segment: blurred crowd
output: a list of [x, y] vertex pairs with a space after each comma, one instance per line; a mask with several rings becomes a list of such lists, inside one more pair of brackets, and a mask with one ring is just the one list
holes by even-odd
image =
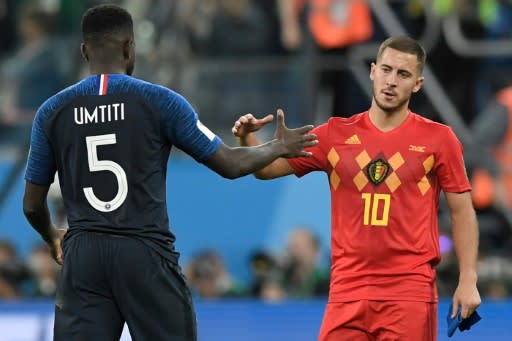
[[251, 253], [247, 261], [251, 274], [249, 283], [242, 283], [229, 273], [220, 254], [214, 250], [202, 250], [185, 265], [185, 273], [194, 294], [205, 299], [246, 297], [263, 299], [269, 301], [277, 301], [290, 298], [298, 299], [327, 296], [329, 288], [329, 270], [328, 255], [324, 253], [326, 248], [322, 248], [317, 237], [309, 228], [300, 226], [292, 229], [282, 252], [277, 253], [264, 250], [257, 250]]
[[[377, 44], [388, 35], [403, 32], [421, 41], [427, 50], [429, 71], [426, 82], [432, 89], [425, 89], [412, 98], [411, 109], [437, 121], [451, 123], [445, 112], [455, 112], [461, 125], [454, 130], [467, 132], [463, 141], [468, 174], [474, 187], [473, 195], [481, 229], [479, 277], [483, 295], [499, 298], [512, 295], [512, 81], [512, 0], [204, 0], [171, 1], [167, 0], [120, 0], [107, 2], [124, 5], [134, 15], [138, 57], [135, 76], [166, 85], [184, 94], [196, 108], [204, 122], [229, 142], [232, 122], [242, 113], [266, 114], [280, 107], [285, 109], [289, 126], [320, 122], [331, 116], [346, 116], [365, 110], [369, 105], [369, 64], [374, 58]], [[87, 7], [108, 1], [89, 0], [0, 0], [0, 158], [24, 163], [28, 144], [31, 121], [37, 108], [46, 98], [82, 77], [86, 71], [79, 52], [81, 14]], [[253, 277], [251, 283], [239, 283], [230, 273], [217, 250], [202, 250], [184, 268], [195, 293], [202, 297], [259, 297], [272, 300], [288, 297], [308, 297], [327, 294], [328, 288], [328, 245], [320, 246], [316, 237], [305, 228], [294, 229], [282, 255], [263, 250], [254, 252], [248, 261]], [[57, 270], [44, 246], [36, 245], [26, 260], [20, 259], [10, 241], [1, 241], [0, 246], [0, 297], [50, 296], [54, 293]], [[438, 267], [440, 295], [450, 295], [456, 283], [457, 272], [446, 209], [440, 205], [442, 263]], [[450, 106], [440, 107], [434, 103], [436, 83]], [[0, 188], [0, 204], [10, 185], [7, 181]]]

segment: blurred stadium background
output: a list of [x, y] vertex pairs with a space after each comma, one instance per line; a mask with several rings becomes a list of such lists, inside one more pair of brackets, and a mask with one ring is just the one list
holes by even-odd
[[[512, 156], [508, 132], [512, 127], [512, 99], [506, 95], [512, 84], [512, 0], [367, 0], [368, 18], [350, 13], [351, 0], [127, 0], [117, 2], [134, 14], [138, 57], [135, 76], [168, 86], [185, 95], [197, 110], [203, 122], [230, 144], [237, 143], [230, 134], [231, 123], [247, 111], [259, 116], [284, 108], [289, 126], [322, 122], [330, 116], [345, 116], [365, 110], [369, 106], [371, 86], [368, 73], [379, 43], [389, 35], [406, 34], [420, 40], [429, 53], [425, 87], [411, 102], [412, 109], [434, 120], [451, 125], [463, 143], [481, 229], [479, 272], [483, 321], [472, 330], [455, 336], [467, 340], [509, 340], [512, 332], [512, 206], [510, 182], [504, 179], [512, 166], [507, 159]], [[177, 249], [196, 299], [200, 336], [203, 341], [230, 340], [314, 340], [319, 328], [328, 287], [330, 216], [328, 185], [324, 176], [316, 173], [298, 181], [293, 177], [263, 183], [249, 177], [233, 181], [223, 179], [175, 149], [169, 165], [168, 198], [171, 228], [177, 236]], [[59, 270], [21, 212], [23, 173], [28, 147], [31, 121], [38, 106], [58, 90], [80, 79], [87, 72], [79, 54], [81, 14], [89, 6], [107, 1], [76, 0], [0, 0], [0, 341], [51, 340], [52, 300]], [[445, 313], [458, 276], [445, 206], [439, 208], [443, 260], [438, 268], [439, 288], [442, 299], [439, 311], [440, 340], [446, 339]], [[57, 188], [52, 189], [51, 213], [61, 226], [67, 224]], [[317, 6], [324, 2], [329, 5], [323, 14], [336, 25], [318, 25]], [[329, 29], [335, 29], [335, 37], [344, 34], [345, 40], [330, 39]], [[364, 35], [352, 28], [363, 26]], [[271, 128], [262, 135], [270, 137]]]

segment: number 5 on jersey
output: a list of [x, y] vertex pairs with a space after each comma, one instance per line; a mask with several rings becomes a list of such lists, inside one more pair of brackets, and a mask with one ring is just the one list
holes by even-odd
[[[364, 202], [364, 212], [363, 223], [364, 225], [379, 226], [387, 226], [389, 222], [389, 214], [390, 210], [391, 194], [373, 193], [362, 193], [361, 196]], [[381, 214], [379, 215], [380, 208], [381, 204], [382, 206]]]
[[104, 134], [106, 135], [88, 136], [86, 138], [86, 142], [89, 168], [90, 172], [107, 171], [111, 172], [115, 175], [118, 185], [118, 189], [117, 193], [113, 199], [109, 201], [103, 201], [97, 198], [91, 186], [83, 188], [85, 196], [90, 205], [97, 210], [103, 212], [110, 212], [115, 210], [121, 206], [127, 197], [128, 190], [128, 186], [126, 174], [122, 167], [116, 162], [109, 160], [98, 160], [97, 150], [98, 146], [105, 145], [116, 144], [116, 134]]

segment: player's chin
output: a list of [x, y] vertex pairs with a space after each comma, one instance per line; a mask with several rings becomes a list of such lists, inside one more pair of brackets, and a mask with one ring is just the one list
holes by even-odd
[[382, 101], [376, 100], [377, 104], [380, 108], [382, 110], [386, 112], [393, 111], [397, 109], [399, 107], [396, 103], [392, 103], [388, 101]]
[[389, 112], [393, 112], [398, 110], [402, 108], [407, 102], [400, 98], [396, 97], [391, 100], [378, 100], [376, 101], [378, 106], [384, 111]]

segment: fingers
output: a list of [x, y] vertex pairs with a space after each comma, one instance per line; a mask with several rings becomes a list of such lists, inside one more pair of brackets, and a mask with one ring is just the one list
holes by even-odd
[[304, 147], [311, 147], [316, 145], [317, 143], [318, 145], [318, 141], [316, 140], [312, 141], [308, 141], [304, 143], [303, 142]]
[[457, 301], [453, 301], [452, 304], [452, 310], [451, 319], [454, 319], [456, 317], [459, 307], [459, 303]]
[[240, 117], [234, 124], [231, 130], [234, 135], [237, 135], [240, 129], [243, 125], [248, 123], [250, 120], [254, 119], [254, 116], [253, 115], [249, 113]]
[[462, 305], [461, 311], [461, 315], [462, 319], [465, 319], [470, 316], [469, 311], [469, 310], [468, 306], [464, 305]]
[[63, 263], [63, 258], [62, 251], [58, 253], [57, 256], [56, 260], [59, 265], [62, 265]]
[[64, 264], [63, 263], [63, 254], [62, 250], [60, 246], [56, 246], [53, 253], [54, 253], [54, 258], [56, 262], [60, 265]]
[[248, 132], [259, 130], [262, 126], [268, 123], [273, 121], [274, 117], [272, 114], [270, 114], [260, 119], [255, 118], [252, 114], [249, 113], [240, 117], [234, 124], [231, 130], [234, 135], [237, 136], [244, 133], [240, 131], [244, 125], [248, 126]]
[[313, 153], [312, 152], [302, 151], [299, 156], [302, 157], [312, 157], [313, 155]]
[[293, 129], [296, 131], [301, 134], [305, 134], [310, 131], [314, 128], [314, 125], [307, 125], [299, 128]]
[[271, 114], [270, 114], [259, 120], [261, 122], [259, 123], [266, 124], [270, 122], [273, 121], [274, 116]]
[[304, 135], [303, 138], [306, 141], [317, 141], [317, 136], [314, 134], [306, 134], [308, 135]]
[[278, 109], [277, 112], [277, 120], [278, 126], [285, 126], [284, 113], [282, 109]]
[[238, 131], [241, 126], [241, 123], [238, 121], [237, 120], [234, 124], [234, 125], [231, 130], [234, 135], [237, 135]]
[[478, 306], [477, 304], [465, 304], [461, 305], [461, 317], [464, 319], [468, 318], [471, 316]]

